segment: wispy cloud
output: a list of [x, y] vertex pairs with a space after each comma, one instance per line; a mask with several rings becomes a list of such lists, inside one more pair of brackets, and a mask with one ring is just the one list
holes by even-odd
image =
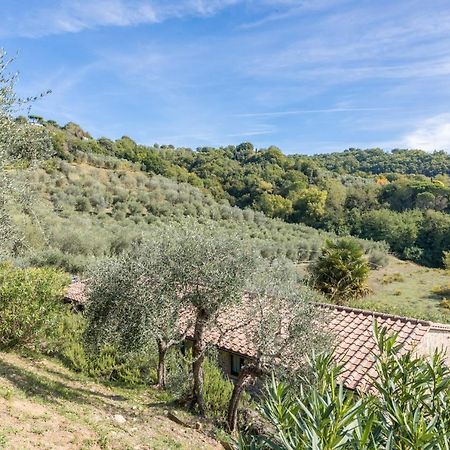
[[243, 0], [176, 0], [171, 2], [142, 0], [97, 0], [88, 2], [80, 0], [44, 0], [26, 8], [17, 8], [12, 12], [7, 13], [0, 28], [0, 36], [40, 37], [54, 34], [79, 32], [83, 30], [107, 26], [123, 27], [144, 24], [158, 23], [171, 18], [178, 18], [186, 16], [210, 16], [223, 9], [238, 3]]
[[427, 119], [414, 130], [405, 136], [403, 139], [404, 146], [410, 148], [421, 149], [429, 151], [438, 150], [450, 150], [450, 113], [444, 113]]
[[384, 111], [389, 108], [370, 108], [348, 107], [337, 107], [335, 108], [313, 109], [306, 109], [288, 110], [282, 111], [262, 112], [244, 113], [234, 115], [237, 117], [269, 117], [286, 116], [306, 114], [334, 113], [349, 112], [363, 112]]

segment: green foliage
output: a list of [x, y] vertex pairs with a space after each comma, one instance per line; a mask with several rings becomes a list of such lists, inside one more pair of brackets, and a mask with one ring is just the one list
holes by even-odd
[[387, 253], [384, 251], [376, 249], [370, 249], [368, 253], [368, 260], [370, 268], [376, 270], [387, 266], [389, 261], [388, 258]]
[[336, 242], [328, 241], [323, 249], [317, 261], [310, 266], [310, 271], [312, 278], [313, 285], [332, 300], [340, 303], [345, 302], [351, 299], [362, 297], [368, 292], [367, 282], [369, 271], [369, 267], [361, 248], [356, 242], [350, 239], [342, 239]]
[[26, 347], [34, 349], [42, 349], [51, 336], [58, 321], [64, 313], [62, 298], [63, 291], [69, 280], [65, 274], [55, 269], [23, 269], [14, 267], [10, 264], [5, 263], [0, 265], [0, 348], [7, 349], [19, 347]]
[[[317, 258], [319, 249], [328, 235], [301, 224], [288, 224], [279, 220], [270, 219], [263, 214], [249, 209], [242, 210], [225, 203], [218, 203], [209, 195], [187, 184], [181, 184], [159, 176], [150, 177], [123, 161], [102, 156], [96, 156], [87, 167], [76, 156], [78, 163], [71, 164], [60, 160], [53, 160], [56, 170], [48, 172], [38, 169], [27, 177], [27, 182], [40, 191], [41, 201], [35, 203], [34, 210], [39, 220], [40, 226], [31, 221], [23, 231], [28, 241], [33, 243], [34, 251], [26, 257], [25, 262], [40, 266], [51, 265], [63, 268], [71, 273], [81, 273], [94, 259], [117, 255], [128, 248], [133, 241], [144, 239], [167, 224], [184, 222], [189, 217], [203, 223], [213, 223], [226, 231], [239, 233], [244, 240], [251, 239], [253, 247], [269, 258], [286, 256], [294, 261], [304, 261]], [[377, 249], [385, 254], [386, 248], [376, 243], [367, 243], [366, 252]], [[90, 200], [94, 194], [103, 200], [93, 206]], [[80, 198], [90, 211], [78, 211]], [[118, 169], [108, 169], [104, 166], [114, 166]], [[17, 222], [25, 222], [22, 215]]]
[[[188, 148], [175, 148], [170, 145], [141, 146], [127, 136], [114, 141], [105, 138], [93, 139], [74, 123], [61, 128], [40, 118], [41, 128], [51, 131], [54, 145], [59, 156], [70, 162], [84, 162], [115, 170], [129, 162], [138, 169], [197, 187], [220, 203], [221, 208], [205, 208], [197, 195], [186, 204], [187, 195], [178, 196], [179, 187], [174, 187], [163, 205], [156, 194], [142, 198], [134, 198], [133, 192], [141, 186], [129, 186], [132, 195], [124, 198], [121, 193], [106, 195], [98, 192], [98, 186], [83, 186], [70, 200], [70, 209], [113, 217], [122, 223], [127, 217], [137, 224], [149, 220], [148, 215], [161, 217], [185, 215], [227, 220], [242, 215], [242, 211], [231, 209], [225, 205], [256, 209], [271, 217], [278, 217], [288, 222], [303, 223], [342, 235], [352, 235], [389, 243], [392, 250], [397, 256], [433, 266], [440, 266], [442, 253], [450, 248], [450, 243], [436, 235], [434, 245], [430, 246], [428, 217], [434, 213], [443, 214], [444, 219], [435, 216], [433, 222], [449, 221], [450, 197], [449, 156], [443, 152], [427, 153], [419, 151], [396, 150], [388, 154], [379, 149], [367, 150], [351, 149], [343, 153], [312, 156], [284, 155], [277, 147], [255, 150], [251, 143], [217, 148], [201, 148], [194, 151]], [[54, 206], [67, 203], [67, 192], [51, 192]], [[70, 177], [69, 186], [80, 181], [75, 177]]]
[[[224, 376], [223, 372], [218, 366], [216, 362], [218, 356], [212, 350], [205, 359], [203, 367], [205, 411], [206, 416], [212, 419], [221, 425], [225, 424], [228, 405], [234, 385], [231, 381]], [[190, 351], [185, 355], [175, 349], [168, 357], [168, 375], [167, 388], [175, 397], [184, 402], [189, 399], [192, 389], [192, 355]], [[244, 402], [248, 403], [250, 399], [247, 393], [244, 397]]]
[[375, 327], [374, 333], [377, 341], [376, 366], [378, 378], [375, 382], [376, 393], [356, 394], [346, 390], [338, 380], [342, 369], [334, 364], [332, 354], [319, 354], [309, 360], [310, 375], [304, 377], [302, 387], [299, 392], [292, 390], [287, 384], [274, 381], [267, 386], [266, 397], [261, 407], [261, 412], [274, 428], [274, 432], [262, 441], [256, 439], [249, 443], [242, 438], [238, 448], [249, 448], [345, 450], [374, 450], [382, 448], [394, 450], [421, 449], [447, 449], [450, 444], [450, 371], [442, 354], [436, 353], [428, 359], [415, 356], [412, 351], [402, 353], [395, 336], [388, 336], [385, 331]]
[[51, 144], [47, 131], [44, 127], [34, 125], [23, 118], [15, 119], [14, 115], [28, 104], [29, 107], [36, 97], [32, 97], [25, 99], [20, 99], [15, 92], [15, 86], [17, 79], [17, 74], [9, 73], [9, 67], [14, 59], [9, 59], [4, 51], [0, 49], [0, 256], [14, 254], [19, 246], [23, 245], [23, 238], [18, 231], [17, 226], [11, 218], [11, 209], [13, 208], [31, 211], [32, 203], [30, 194], [24, 183], [20, 183], [18, 179], [11, 176], [11, 168], [19, 168], [23, 171], [29, 171], [34, 168], [37, 161], [48, 156], [51, 150]]
[[438, 286], [432, 289], [433, 294], [437, 295], [438, 296], [450, 298], [450, 282], [449, 284], [441, 286]]
[[379, 149], [356, 149], [352, 148], [343, 152], [318, 155], [313, 158], [318, 164], [330, 170], [340, 173], [358, 174], [362, 173], [375, 175], [385, 173], [416, 174], [422, 174], [430, 177], [434, 177], [440, 174], [450, 174], [450, 158], [447, 152], [441, 151], [436, 151], [432, 153], [420, 150], [403, 150], [397, 149], [389, 153]]
[[276, 217], [284, 219], [288, 217], [292, 214], [292, 203], [290, 200], [283, 197], [279, 195], [275, 195], [267, 193], [263, 193], [262, 195], [258, 197], [253, 204], [254, 208], [265, 213], [269, 217]]
[[303, 189], [299, 191], [290, 193], [289, 195], [293, 205], [294, 211], [293, 218], [299, 222], [304, 222], [308, 224], [313, 224], [320, 220], [324, 215], [327, 196], [327, 192], [319, 189], [313, 186], [308, 189]]
[[361, 235], [366, 238], [370, 238], [376, 240], [384, 240], [388, 242], [392, 250], [398, 253], [404, 252], [406, 248], [413, 247], [417, 240], [419, 232], [419, 225], [422, 219], [421, 214], [417, 212], [399, 213], [391, 211], [387, 209], [382, 209], [365, 212], [361, 217]]
[[204, 397], [206, 409], [206, 415], [212, 418], [216, 421], [222, 424], [225, 424], [228, 405], [234, 386], [233, 382], [225, 378], [221, 369], [211, 359], [207, 358], [205, 361], [203, 368], [204, 382]]
[[105, 345], [95, 354], [87, 352], [82, 337], [86, 327], [86, 322], [83, 316], [71, 313], [67, 315], [58, 323], [55, 340], [55, 352], [64, 362], [71, 369], [96, 379], [108, 382], [121, 382], [129, 385], [153, 383], [155, 379], [156, 356], [154, 349], [145, 354], [125, 354], [117, 349], [110, 345]]

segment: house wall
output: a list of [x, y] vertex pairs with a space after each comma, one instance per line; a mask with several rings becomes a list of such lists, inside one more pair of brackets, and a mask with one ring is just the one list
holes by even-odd
[[425, 335], [417, 348], [417, 352], [422, 355], [429, 355], [433, 354], [435, 350], [443, 351], [446, 355], [446, 360], [450, 366], [450, 327], [437, 327], [435, 328], [431, 327], [429, 331]]
[[[219, 349], [218, 352], [218, 363], [224, 374], [229, 378], [234, 381], [238, 378], [234, 375], [231, 372], [232, 357], [233, 353], [225, 350]], [[189, 338], [184, 341], [184, 351], [191, 350], [193, 345], [193, 341]]]

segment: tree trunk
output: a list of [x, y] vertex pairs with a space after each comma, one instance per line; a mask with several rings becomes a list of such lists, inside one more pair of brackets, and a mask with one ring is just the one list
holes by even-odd
[[157, 342], [158, 348], [158, 381], [157, 385], [160, 389], [164, 389], [166, 386], [166, 370], [165, 357], [168, 349], [166, 345], [162, 342], [158, 340]]
[[231, 432], [235, 431], [237, 427], [237, 423], [239, 402], [241, 397], [242, 392], [253, 382], [257, 375], [256, 371], [253, 368], [249, 367], [248, 368], [244, 367], [241, 371], [236, 382], [229, 402], [228, 409], [228, 413], [227, 420], [230, 433]]
[[204, 382], [203, 377], [203, 364], [205, 357], [205, 349], [204, 334], [208, 318], [206, 311], [202, 309], [200, 309], [197, 314], [194, 332], [194, 341], [192, 354], [193, 356], [193, 395], [191, 403], [191, 408], [198, 407], [198, 410], [201, 415], [205, 415], [205, 405], [203, 391]]
[[237, 426], [238, 412], [239, 402], [243, 391], [254, 382], [257, 378], [262, 376], [265, 373], [256, 360], [249, 363], [241, 369], [241, 371], [235, 384], [228, 408], [228, 415], [227, 419], [230, 432], [236, 431]]

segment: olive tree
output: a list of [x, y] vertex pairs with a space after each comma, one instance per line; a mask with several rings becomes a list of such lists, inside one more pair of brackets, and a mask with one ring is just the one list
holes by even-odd
[[187, 225], [173, 230], [172, 238], [174, 251], [168, 258], [171, 272], [179, 293], [192, 310], [194, 321], [192, 336], [193, 340], [192, 354], [193, 360], [193, 389], [191, 407], [196, 406], [202, 415], [205, 411], [205, 405], [203, 391], [203, 365], [208, 342], [206, 333], [209, 328], [226, 308], [241, 302], [250, 276], [256, 266], [258, 258], [253, 250], [237, 235], [230, 234], [212, 224], [208, 229], [192, 222]]
[[10, 217], [10, 207], [13, 200], [16, 205], [20, 205], [26, 210], [30, 211], [30, 197], [26, 192], [24, 184], [18, 183], [16, 178], [10, 176], [11, 169], [15, 167], [27, 168], [31, 169], [35, 162], [49, 154], [51, 145], [47, 132], [43, 127], [34, 126], [23, 120], [15, 119], [15, 115], [26, 106], [30, 105], [37, 97], [22, 99], [17, 96], [15, 89], [17, 74], [11, 74], [9, 68], [14, 59], [8, 59], [5, 52], [0, 49], [0, 249], [4, 252], [7, 248], [11, 248], [18, 239], [18, 235]]
[[92, 270], [88, 283], [89, 299], [86, 310], [87, 325], [84, 335], [88, 349], [97, 353], [103, 345], [111, 345], [126, 353], [149, 351], [156, 341], [158, 351], [158, 386], [164, 388], [166, 384], [166, 367], [165, 360], [168, 350], [183, 341], [191, 323], [184, 320], [184, 327], [180, 327], [180, 315], [183, 311], [184, 300], [174, 279], [171, 260], [178, 249], [171, 235], [171, 231], [167, 230], [158, 235], [154, 235], [149, 241], [133, 245], [130, 250], [113, 259], [101, 263]]
[[239, 311], [241, 322], [241, 331], [253, 353], [241, 369], [229, 403], [228, 414], [228, 425], [231, 431], [236, 430], [239, 400], [243, 391], [258, 379], [275, 372], [278, 377], [294, 380], [303, 373], [305, 367], [304, 362], [307, 356], [315, 350], [324, 349], [330, 338], [323, 330], [323, 318], [318, 308], [313, 305], [315, 294], [304, 286], [300, 286], [298, 273], [291, 261], [278, 259], [271, 262], [261, 259], [256, 270], [253, 274], [248, 285], [249, 292]]

